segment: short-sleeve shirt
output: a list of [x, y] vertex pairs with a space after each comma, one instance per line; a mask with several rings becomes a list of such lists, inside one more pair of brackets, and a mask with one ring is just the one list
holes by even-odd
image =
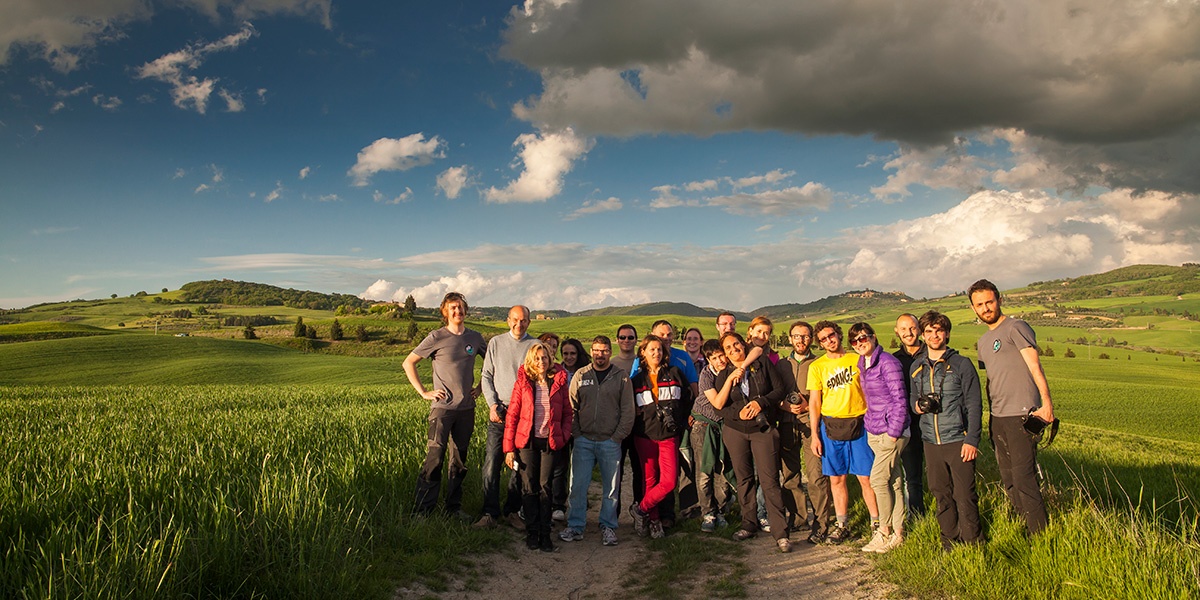
[[706, 394], [706, 390], [715, 390], [715, 384], [716, 376], [711, 369], [706, 366], [700, 372], [698, 388], [699, 392], [695, 400], [693, 407], [693, 412], [718, 423], [721, 422], [721, 417], [717, 410], [711, 404]]
[[1040, 408], [1041, 404], [1040, 392], [1020, 351], [1025, 348], [1037, 348], [1035, 333], [1025, 321], [1011, 317], [1005, 317], [996, 328], [988, 331], [980, 337], [977, 346], [980, 368], [986, 369], [987, 373], [991, 415], [1001, 417], [1024, 416], [1032, 409]]
[[486, 353], [486, 344], [481, 334], [468, 328], [461, 334], [454, 334], [444, 327], [433, 331], [412, 351], [417, 355], [431, 360], [433, 389], [445, 390], [450, 396], [449, 401], [436, 401], [431, 407], [431, 411], [475, 410], [475, 401], [470, 392], [474, 385], [474, 365], [476, 356], [483, 357]]
[[864, 415], [867, 411], [865, 396], [862, 390], [858, 367], [859, 356], [853, 352], [848, 352], [840, 358], [834, 360], [826, 354], [809, 364], [807, 378], [807, 390], [821, 390], [821, 415], [838, 418], [848, 418]]

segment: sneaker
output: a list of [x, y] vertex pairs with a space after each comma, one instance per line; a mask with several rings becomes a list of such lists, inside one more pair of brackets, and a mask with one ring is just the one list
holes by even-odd
[[471, 526], [476, 529], [487, 529], [494, 528], [498, 523], [496, 519], [491, 515], [485, 514]]
[[825, 538], [825, 542], [832, 544], [840, 544], [846, 541], [850, 537], [850, 533], [846, 527], [840, 524], [833, 524]]
[[660, 520], [650, 520], [648, 528], [649, 530], [649, 536], [653, 539], [662, 539], [665, 535], [663, 524]]
[[771, 532], [771, 528], [769, 522], [766, 518], [759, 518], [759, 528], [762, 532], [769, 533]]
[[564, 511], [560, 509], [552, 511], [552, 521], [565, 522], [566, 520], [566, 515]]
[[648, 513], [644, 512], [636, 503], [630, 505], [629, 512], [632, 518], [635, 533], [640, 537], [645, 537], [648, 533]]
[[879, 553], [886, 553], [896, 548], [902, 544], [904, 540], [904, 535], [900, 532], [896, 530], [888, 539], [885, 545], [880, 549], [876, 551]]
[[560, 532], [559, 537], [562, 541], [567, 542], [581, 541], [585, 538], [582, 532], [572, 527], [567, 527]]
[[744, 529], [739, 529], [732, 535], [732, 539], [736, 541], [744, 541], [754, 537], [756, 533], [752, 531]]
[[790, 553], [792, 549], [790, 541], [786, 538], [782, 538], [777, 540], [777, 547], [781, 553]]
[[707, 533], [715, 532], [717, 520], [715, 516], [710, 514], [704, 516], [701, 525], [701, 531]]
[[607, 527], [602, 527], [601, 529], [602, 539], [603, 546], [617, 546], [618, 541], [615, 529]]
[[880, 530], [876, 529], [873, 534], [871, 540], [860, 549], [864, 552], [873, 553], [881, 552], [888, 542], [890, 535], [883, 534]]
[[716, 516], [717, 526], [718, 528], [722, 528], [727, 527], [728, 523], [724, 514], [719, 512]]
[[813, 530], [810, 535], [807, 539], [807, 542], [814, 545], [820, 545], [826, 541], [826, 535], [824, 531], [818, 530]]

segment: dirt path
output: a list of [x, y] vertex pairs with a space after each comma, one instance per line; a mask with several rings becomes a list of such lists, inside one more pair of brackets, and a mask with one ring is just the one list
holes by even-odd
[[[440, 598], [446, 600], [555, 598], [580, 599], [608, 599], [628, 596], [628, 576], [656, 558], [644, 541], [633, 533], [627, 515], [621, 514], [619, 532], [619, 544], [614, 547], [603, 547], [597, 522], [599, 484], [594, 482], [588, 493], [591, 501], [584, 541], [563, 543], [556, 537], [563, 524], [555, 523], [555, 543], [558, 549], [552, 553], [527, 550], [524, 545], [524, 533], [503, 525], [512, 534], [514, 541], [508, 550], [473, 558], [472, 575], [449, 582], [449, 589], [438, 592], [419, 584], [397, 590], [395, 600]], [[754, 571], [743, 579], [748, 598], [770, 597], [791, 598], [819, 597], [830, 600], [851, 600], [894, 597], [897, 589], [872, 572], [872, 561], [859, 550], [860, 543], [841, 546], [814, 546], [804, 541], [800, 534], [792, 534], [793, 553], [781, 554], [768, 534], [742, 543], [748, 554], [738, 559]], [[725, 537], [733, 532], [731, 527], [722, 532], [708, 534], [677, 532], [672, 535], [709, 535]], [[697, 573], [690, 583], [698, 583], [706, 578], [705, 573]], [[627, 491], [623, 506], [632, 501]]]

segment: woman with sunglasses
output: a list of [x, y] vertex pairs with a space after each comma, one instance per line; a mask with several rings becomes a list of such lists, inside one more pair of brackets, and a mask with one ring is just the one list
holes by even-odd
[[762, 353], [748, 356], [748, 344], [738, 333], [730, 332], [721, 335], [720, 342], [730, 364], [718, 375], [715, 384], [719, 391], [711, 400], [712, 406], [720, 411], [723, 429], [722, 434], [736, 477], [742, 516], [740, 529], [732, 535], [735, 540], [742, 541], [754, 537], [761, 528], [758, 517], [755, 474], [764, 496], [770, 529], [781, 552], [790, 552], [791, 548], [784, 516], [782, 494], [779, 484], [780, 460], [779, 433], [775, 426], [775, 410], [786, 394], [785, 384], [778, 371]]
[[875, 495], [879, 510], [878, 524], [870, 541], [861, 549], [865, 552], [886, 553], [897, 546], [903, 539], [902, 531], [906, 509], [904, 494], [905, 487], [900, 455], [909, 440], [909, 418], [904, 377], [900, 361], [882, 349], [877, 342], [875, 332], [869, 324], [860, 321], [849, 328], [849, 339], [852, 347], [859, 356], [858, 367], [867, 406], [864, 422], [870, 448], [874, 453], [874, 461], [870, 476], [870, 485]]

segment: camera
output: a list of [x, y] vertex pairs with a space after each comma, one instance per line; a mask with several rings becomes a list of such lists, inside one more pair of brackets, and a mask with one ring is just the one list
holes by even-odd
[[799, 395], [799, 394], [795, 392], [791, 392], [786, 396], [784, 400], [789, 404], [794, 406], [804, 404], [806, 400]]
[[917, 407], [925, 414], [936, 414], [941, 412], [942, 408], [941, 397], [941, 393], [932, 393], [928, 394], [922, 394], [917, 401]]
[[658, 416], [662, 423], [664, 431], [674, 436], [678, 431], [678, 424], [675, 418], [674, 411], [674, 407], [668, 403], [658, 403], [656, 409]]
[[506, 420], [508, 406], [501, 402], [497, 402], [495, 405], [497, 415], [502, 422]]
[[766, 404], [762, 397], [757, 397], [749, 401], [753, 402], [757, 402], [759, 406], [763, 408], [753, 419], [760, 432], [765, 432], [772, 428], [773, 425], [767, 415]]

